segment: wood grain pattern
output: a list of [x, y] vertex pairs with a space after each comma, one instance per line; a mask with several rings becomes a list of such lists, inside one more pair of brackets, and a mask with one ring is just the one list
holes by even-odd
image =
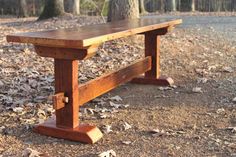
[[151, 70], [147, 71], [143, 76], [135, 78], [131, 81], [132, 83], [145, 84], [149, 84], [161, 86], [169, 86], [174, 84], [174, 82], [172, 78], [163, 76], [160, 76], [160, 49], [161, 41], [160, 39], [161, 35], [164, 35], [174, 29], [174, 27], [169, 27], [167, 28], [163, 28], [155, 30], [150, 31], [143, 33], [145, 36], [145, 55], [146, 57], [149, 56], [152, 58], [152, 65]]
[[65, 107], [65, 102], [66, 104], [65, 99], [65, 94], [63, 93], [58, 93], [56, 94], [52, 97], [53, 101], [53, 108], [56, 110], [60, 109], [64, 107]]
[[123, 68], [118, 70], [118, 71], [107, 74], [93, 80], [86, 82], [86, 83], [79, 86], [79, 104], [82, 105], [87, 102], [107, 92], [121, 84], [131, 80], [132, 79], [137, 76], [151, 69], [151, 58], [150, 56], [140, 60], [135, 63]]
[[77, 126], [78, 127], [72, 128], [60, 128], [56, 126], [55, 117], [52, 117], [42, 124], [39, 125], [34, 128], [34, 132], [39, 133], [43, 135], [51, 136], [54, 137], [59, 138], [86, 143], [93, 144], [103, 137], [103, 135], [99, 129], [95, 126], [85, 124]]
[[89, 58], [95, 55], [99, 45], [93, 45], [88, 47], [82, 48], [84, 49], [66, 48], [51, 47], [41, 46], [35, 45], [35, 50], [38, 55], [42, 57], [49, 57], [57, 59], [75, 60], [81, 60]]
[[55, 59], [54, 63], [55, 73], [55, 93], [65, 93], [65, 96], [68, 97], [69, 101], [68, 102], [63, 108], [56, 110], [56, 125], [59, 127], [63, 127], [74, 128], [78, 126], [79, 124], [79, 118], [78, 111], [79, 113], [78, 100], [78, 61], [76, 60], [67, 60]]
[[145, 73], [145, 77], [152, 78], [158, 78], [160, 75], [160, 36], [152, 33], [153, 32], [150, 32], [145, 34], [145, 56], [151, 56], [152, 58], [152, 66], [151, 70], [150, 70]]
[[[34, 44], [36, 52], [41, 56], [54, 58], [55, 78], [55, 86], [54, 107], [56, 110], [56, 117], [50, 119], [43, 124], [38, 125], [33, 131], [46, 135], [66, 139], [88, 143], [94, 143], [102, 137], [102, 134], [98, 128], [94, 126], [84, 125], [79, 125], [79, 106], [113, 89], [121, 84], [131, 80], [141, 74], [145, 73], [144, 78], [137, 78], [132, 81], [139, 83], [162, 85], [168, 85], [174, 81], [169, 78], [160, 78], [160, 35], [164, 35], [174, 28], [175, 25], [182, 23], [180, 19], [175, 20], [146, 18], [146, 19], [127, 20], [97, 25], [87, 26], [78, 28], [44, 31], [39, 32], [23, 33], [7, 36], [7, 41], [12, 42], [30, 43]], [[94, 55], [97, 50], [99, 44], [107, 41], [136, 34], [145, 34], [145, 58], [119, 70], [102, 76], [79, 86], [78, 79], [78, 60], [86, 59]]]
[[78, 28], [66, 29], [54, 30], [35, 32], [25, 33], [21, 33], [13, 35], [7, 35], [7, 41], [10, 42], [31, 43], [35, 45], [38, 45], [52, 47], [77, 48], [83, 48], [95, 44], [99, 44], [111, 40], [132, 35], [162, 28], [174, 27], [176, 25], [182, 23], [182, 19], [163, 19], [157, 18], [159, 19], [149, 18], [143, 18], [141, 19], [125, 20], [102, 24], [86, 26]]

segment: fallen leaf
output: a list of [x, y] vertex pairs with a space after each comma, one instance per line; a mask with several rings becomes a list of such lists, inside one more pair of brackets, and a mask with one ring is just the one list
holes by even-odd
[[44, 110], [40, 109], [38, 109], [37, 116], [41, 119], [45, 119], [46, 118], [46, 114]]
[[12, 108], [13, 111], [17, 113], [19, 113], [23, 112], [23, 108], [21, 107], [16, 107]]
[[126, 122], [123, 124], [124, 130], [127, 130], [132, 128], [132, 126]]
[[23, 157], [41, 157], [39, 156], [43, 154], [41, 153], [40, 153], [37, 151], [30, 148], [26, 148], [23, 152]]
[[219, 114], [224, 114], [225, 113], [225, 109], [223, 108], [219, 108], [221, 109], [217, 109], [216, 113]]
[[4, 84], [0, 79], [0, 86], [3, 86]]
[[7, 128], [5, 126], [1, 126], [0, 129], [0, 133], [3, 133], [5, 128]]
[[234, 72], [233, 68], [229, 67], [224, 67], [223, 70], [225, 72], [231, 73]]
[[123, 105], [121, 104], [117, 104], [110, 101], [109, 103], [111, 104], [109, 105], [117, 109], [121, 107]]
[[88, 113], [92, 115], [94, 115], [94, 109], [90, 108], [88, 108], [84, 109], [88, 112], [85, 113]]
[[185, 134], [186, 132], [180, 130], [175, 132], [178, 134]]
[[235, 96], [232, 100], [233, 103], [236, 103], [236, 98]]
[[122, 141], [122, 144], [128, 145], [132, 143], [131, 141]]
[[110, 100], [117, 101], [117, 102], [122, 101], [122, 98], [121, 97], [117, 95], [118, 96], [116, 96], [109, 98]]
[[131, 105], [127, 104], [122, 106], [125, 108], [127, 108]]
[[159, 87], [158, 89], [162, 91], [169, 90], [173, 90], [174, 86], [173, 88], [171, 87]]
[[197, 81], [198, 85], [200, 83], [204, 83], [202, 84], [207, 83], [208, 79], [206, 78], [198, 78]]
[[102, 119], [105, 119], [111, 117], [109, 115], [102, 113], [100, 115], [99, 113], [99, 117]]
[[155, 129], [150, 130], [150, 133], [156, 134], [154, 133], [159, 133], [161, 131], [157, 128]]
[[226, 130], [230, 130], [232, 133], [236, 133], [236, 127], [229, 127], [227, 128], [226, 129]]
[[163, 130], [159, 130], [157, 127], [156, 129], [150, 130], [150, 134], [151, 132], [152, 136], [157, 137], [158, 136], [162, 136], [166, 134], [167, 133]]
[[[231, 148], [236, 150], [236, 143], [230, 143], [228, 146]], [[232, 157], [234, 157], [233, 155]], [[235, 153], [235, 155], [236, 155], [236, 154]]]
[[202, 93], [203, 92], [201, 88], [199, 87], [194, 87], [192, 90], [192, 92], [197, 93]]
[[116, 152], [113, 150], [109, 150], [104, 152], [103, 152], [98, 155], [98, 157], [116, 157]]
[[105, 125], [102, 127], [102, 131], [106, 134], [107, 134], [113, 131], [111, 128], [113, 127], [110, 125]]

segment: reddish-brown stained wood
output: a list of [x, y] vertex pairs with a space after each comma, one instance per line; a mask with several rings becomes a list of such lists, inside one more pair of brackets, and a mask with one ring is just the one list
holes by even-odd
[[86, 83], [79, 86], [79, 104], [82, 105], [87, 102], [107, 92], [121, 84], [131, 80], [132, 79], [137, 76], [151, 69], [151, 57], [146, 57], [146, 58], [139, 61], [133, 64], [119, 70], [100, 77], [90, 81], [86, 82]]
[[65, 60], [55, 59], [55, 87], [55, 93], [61, 93], [61, 92], [65, 93], [65, 96], [69, 98], [68, 102], [63, 108], [56, 110], [56, 125], [59, 127], [63, 127], [74, 128], [78, 126], [79, 124], [79, 118], [78, 111], [79, 113], [78, 100], [78, 61], [74, 60]]
[[66, 98], [64, 93], [58, 93], [54, 95], [53, 98], [53, 108], [56, 110], [60, 109], [64, 107], [65, 107], [65, 102], [66, 104], [65, 100]]
[[92, 144], [96, 142], [100, 139], [101, 139], [103, 135], [99, 129], [95, 126], [87, 125], [79, 125], [78, 127], [72, 128], [61, 128], [57, 127], [55, 122], [55, 118], [50, 118], [52, 119], [48, 119], [45, 123], [39, 125], [34, 128], [34, 132], [39, 133], [43, 135], [51, 136], [54, 137], [59, 138], [86, 143]]
[[[31, 43], [34, 44], [36, 51], [40, 56], [47, 57], [51, 57], [55, 59], [55, 89], [54, 104], [56, 111], [56, 119], [47, 120], [44, 124], [38, 125], [35, 129], [35, 131], [42, 134], [60, 138], [89, 143], [94, 143], [102, 137], [102, 134], [98, 128], [93, 126], [85, 126], [79, 125], [79, 118], [78, 114], [79, 110], [79, 106], [105, 93], [121, 84], [126, 82], [143, 73], [145, 73], [145, 78], [137, 78], [132, 81], [139, 83], [162, 85], [169, 85], [174, 82], [171, 78], [160, 78], [160, 35], [163, 35], [169, 32], [176, 25], [182, 23], [182, 20], [168, 20], [148, 18], [144, 19], [126, 20], [103, 24], [70, 29], [55, 30], [17, 34], [7, 36], [7, 41], [27, 43]], [[135, 34], [145, 34], [145, 58], [137, 62], [118, 71], [110, 73], [90, 81], [82, 85], [78, 85], [78, 60], [81, 60], [90, 57], [95, 54], [99, 44], [106, 41], [107, 41]], [[66, 97], [68, 100], [64, 101]]]
[[10, 42], [33, 43], [31, 44], [52, 47], [76, 48], [83, 48], [92, 45], [119, 38], [136, 34], [150, 31], [168, 27], [171, 28], [183, 22], [181, 19], [163, 19], [157, 18], [159, 19], [149, 18], [142, 18], [140, 19], [126, 20], [103, 24], [86, 26], [78, 28], [66, 29], [55, 30], [45, 31], [26, 33], [21, 33], [13, 35], [7, 35], [7, 41]]
[[160, 35], [164, 35], [165, 34], [172, 30], [173, 28], [169, 27], [171, 28], [164, 28], [156, 30], [151, 31], [144, 33], [145, 35], [145, 56], [151, 56], [152, 60], [152, 65], [151, 70], [150, 70], [146, 72], [144, 77], [139, 77], [135, 78], [130, 82], [141, 84], [150, 84], [162, 86], [166, 86], [173, 85], [174, 83], [173, 79], [169, 77], [160, 76]]
[[150, 34], [158, 36], [159, 35], [163, 35], [167, 34], [167, 33], [172, 31], [174, 28], [174, 26], [166, 26], [168, 27], [159, 28], [161, 29], [152, 30], [145, 32], [139, 33], [142, 34]]
[[96, 54], [97, 48], [98, 50], [98, 45], [94, 45], [92, 46], [86, 47], [83, 49], [67, 48], [49, 47], [35, 45], [35, 50], [38, 55], [44, 57], [49, 57], [57, 59], [61, 59], [78, 60], [82, 60], [91, 57]]
[[160, 75], [160, 36], [157, 36], [151, 32], [145, 34], [145, 56], [151, 56], [152, 58], [152, 66], [151, 70], [150, 70], [145, 73], [145, 77], [152, 78], [158, 78]]

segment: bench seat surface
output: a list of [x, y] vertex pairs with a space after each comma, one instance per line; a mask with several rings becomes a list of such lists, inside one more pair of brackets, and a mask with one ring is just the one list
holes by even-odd
[[85, 26], [77, 28], [63, 29], [43, 31], [36, 32], [22, 33], [15, 34], [7, 36], [7, 42], [11, 42], [30, 43], [36, 45], [41, 45], [51, 47], [77, 48], [84, 48], [88, 46], [123, 37], [136, 34], [158, 29], [170, 26], [174, 26], [182, 23], [182, 19], [171, 19], [143, 18], [141, 19], [125, 20], [108, 23], [93, 25]]

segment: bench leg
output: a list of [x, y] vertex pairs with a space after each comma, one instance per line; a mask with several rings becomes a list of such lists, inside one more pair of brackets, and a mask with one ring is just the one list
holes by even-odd
[[74, 60], [69, 60], [55, 59], [55, 93], [63, 93], [68, 98], [68, 102], [62, 105], [56, 107], [56, 117], [50, 119], [46, 121], [46, 122], [35, 127], [34, 131], [41, 134], [55, 137], [60, 138], [76, 141], [87, 143], [94, 143], [99, 140], [102, 136], [101, 132], [96, 126], [86, 125], [79, 125], [79, 104], [78, 73], [78, 61]]
[[139, 78], [135, 78], [130, 82], [134, 83], [145, 84], [152, 84], [156, 85], [165, 86], [172, 85], [174, 82], [172, 78], [163, 76], [160, 76], [160, 35], [156, 35], [156, 34], [152, 32], [149, 32], [145, 34], [145, 56], [151, 56], [152, 58], [152, 66], [151, 70], [147, 71], [144, 76], [138, 77]]

